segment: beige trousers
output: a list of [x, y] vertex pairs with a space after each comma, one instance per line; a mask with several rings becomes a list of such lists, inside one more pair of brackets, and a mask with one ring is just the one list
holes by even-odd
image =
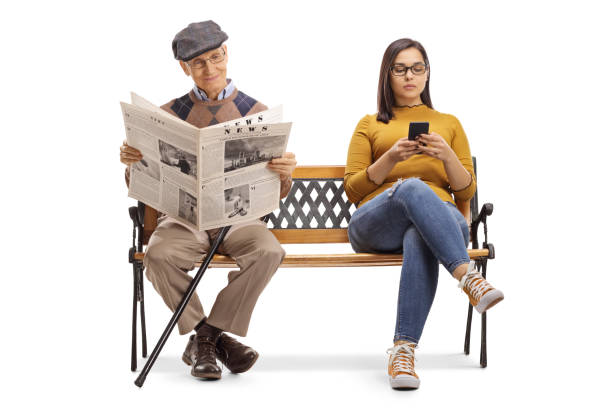
[[[245, 226], [234, 231], [225, 238], [218, 251], [231, 257], [235, 260], [241, 270], [229, 272], [228, 285], [219, 293], [207, 319], [208, 324], [240, 336], [246, 336], [251, 316], [258, 298], [284, 258], [285, 252], [274, 235], [263, 224]], [[192, 279], [187, 273], [194, 268], [195, 262], [200, 261], [210, 248], [209, 242], [197, 238], [191, 230], [167, 217], [163, 217], [149, 240], [144, 259], [146, 275], [169, 308], [175, 311]], [[198, 294], [194, 294], [184, 310], [178, 322], [179, 334], [189, 333], [205, 316]]]

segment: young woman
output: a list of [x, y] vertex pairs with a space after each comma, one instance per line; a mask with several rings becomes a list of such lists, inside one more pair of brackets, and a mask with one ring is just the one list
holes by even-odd
[[[420, 381], [414, 370], [414, 353], [435, 295], [438, 277], [438, 262], [442, 264], [459, 283], [473, 305], [481, 313], [503, 299], [502, 292], [492, 287], [471, 264], [466, 248], [469, 241], [469, 230], [465, 219], [455, 205], [455, 200], [469, 200], [477, 189], [468, 141], [460, 123], [454, 116], [434, 111], [429, 92], [430, 67], [425, 49], [419, 42], [409, 39], [400, 39], [390, 44], [384, 54], [381, 66], [378, 90], [378, 114], [364, 116], [357, 125], [349, 147], [344, 185], [348, 198], [359, 205], [348, 226], [348, 236], [355, 252], [388, 253], [403, 253], [394, 344], [389, 350], [388, 374], [392, 388], [418, 388]], [[416, 140], [407, 140], [410, 122], [429, 122], [429, 133], [419, 135]]]

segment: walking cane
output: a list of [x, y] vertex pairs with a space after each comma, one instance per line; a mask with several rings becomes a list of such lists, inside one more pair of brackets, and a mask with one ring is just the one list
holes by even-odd
[[196, 288], [204, 273], [210, 263], [220, 244], [223, 240], [230, 226], [224, 226], [213, 243], [204, 261], [188, 287], [182, 299], [152, 352], [143, 368], [135, 383], [138, 387], [142, 387], [148, 374], [177, 322], [196, 289]]

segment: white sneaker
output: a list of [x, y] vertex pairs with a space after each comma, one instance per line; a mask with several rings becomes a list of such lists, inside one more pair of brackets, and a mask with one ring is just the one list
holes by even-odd
[[418, 388], [420, 384], [420, 380], [414, 370], [414, 350], [418, 345], [414, 343], [405, 342], [388, 349], [386, 354], [390, 354], [388, 365], [388, 374], [391, 387], [395, 389], [414, 389]]
[[502, 291], [494, 288], [481, 274], [476, 268], [474, 261], [471, 261], [468, 267], [468, 271], [462, 278], [458, 286], [468, 295], [470, 303], [474, 306], [476, 310], [481, 314], [505, 298]]

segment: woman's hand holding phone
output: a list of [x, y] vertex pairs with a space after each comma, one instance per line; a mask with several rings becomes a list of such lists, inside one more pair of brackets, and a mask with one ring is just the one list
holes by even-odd
[[[418, 152], [422, 152], [424, 154], [441, 160], [445, 163], [456, 156], [453, 150], [447, 143], [444, 138], [435, 132], [432, 132], [428, 134], [422, 134], [417, 138], [419, 144], [418, 148]], [[419, 143], [425, 143], [425, 146]]]
[[410, 140], [406, 137], [400, 139], [389, 149], [387, 153], [392, 161], [395, 163], [397, 163], [407, 159], [418, 153], [419, 153], [419, 142]]

